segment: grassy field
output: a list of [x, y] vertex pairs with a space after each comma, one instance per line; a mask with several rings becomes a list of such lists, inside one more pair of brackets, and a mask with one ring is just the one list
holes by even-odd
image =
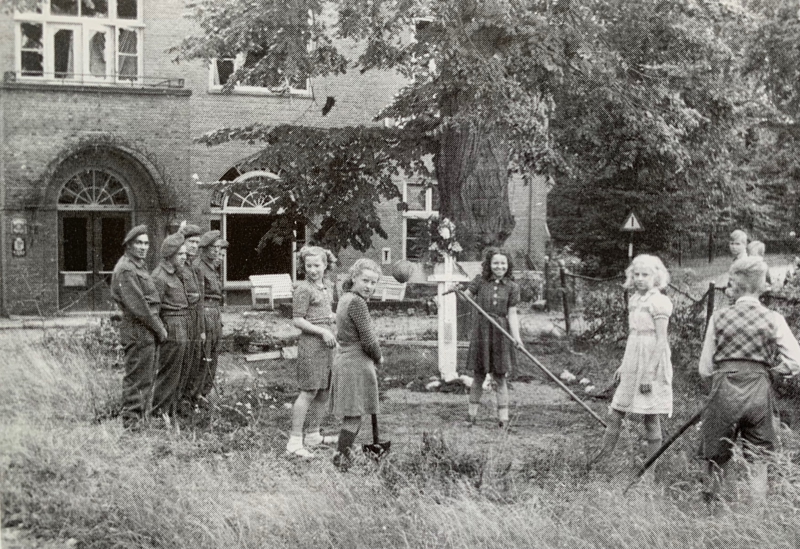
[[[363, 458], [345, 475], [332, 468], [329, 451], [307, 463], [282, 457], [290, 411], [283, 405], [294, 399], [290, 361], [247, 364], [239, 357], [226, 355], [216, 407], [193, 420], [166, 428], [159, 420], [142, 432], [127, 433], [115, 416], [121, 373], [103, 356], [70, 336], [42, 338], [41, 333], [5, 333], [0, 345], [0, 483], [4, 533], [15, 533], [16, 547], [63, 547], [66, 540], [80, 548], [367, 548], [652, 547], [800, 547], [800, 443], [788, 435], [772, 466], [769, 508], [753, 513], [742, 493], [721, 516], [711, 517], [700, 499], [699, 465], [691, 458], [697, 435], [691, 432], [666, 454], [654, 480], [639, 484], [624, 496], [622, 492], [640, 456], [636, 422], [629, 424], [615, 460], [589, 472], [585, 465], [587, 449], [596, 448], [602, 432], [590, 417], [531, 374], [526, 385], [515, 381], [512, 397], [515, 426], [509, 434], [497, 429], [486, 410], [478, 427], [469, 429], [459, 423], [467, 406], [465, 395], [447, 394], [416, 399], [401, 386], [435, 373], [435, 362], [418, 350], [388, 349], [390, 369], [382, 372], [384, 438], [393, 440], [392, 453], [378, 466]], [[613, 368], [619, 349], [570, 349], [556, 343], [533, 350], [548, 366], [602, 379]], [[678, 426], [697, 402], [695, 380], [685, 374], [676, 378], [676, 417], [666, 423], [668, 430]], [[601, 413], [607, 401], [595, 400], [590, 404]], [[405, 390], [407, 399], [388, 398]], [[359, 440], [369, 440], [368, 427]]]

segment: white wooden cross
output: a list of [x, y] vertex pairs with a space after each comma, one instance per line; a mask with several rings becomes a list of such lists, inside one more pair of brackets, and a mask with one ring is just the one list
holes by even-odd
[[438, 299], [438, 365], [441, 377], [444, 382], [449, 382], [458, 378], [457, 369], [457, 297], [455, 293], [444, 294], [456, 283], [469, 281], [468, 277], [454, 272], [455, 261], [451, 255], [443, 253], [444, 259], [443, 272], [435, 274], [429, 276], [427, 280], [438, 283], [437, 295]]

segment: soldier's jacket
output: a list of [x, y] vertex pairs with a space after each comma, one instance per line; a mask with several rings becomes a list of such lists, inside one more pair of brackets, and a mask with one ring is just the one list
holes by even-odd
[[199, 256], [195, 263], [195, 265], [202, 278], [201, 284], [203, 288], [204, 299], [207, 301], [212, 300], [218, 303], [222, 302], [222, 285], [218, 270], [212, 261], [207, 260]]
[[202, 274], [197, 266], [191, 259], [187, 259], [187, 263], [180, 269], [179, 274], [183, 282], [190, 308], [197, 308], [200, 313], [198, 319], [199, 324], [198, 328], [200, 333], [205, 332], [204, 323], [204, 316], [202, 313], [203, 303], [205, 295]]
[[111, 293], [112, 297], [124, 313], [136, 319], [156, 334], [162, 333], [163, 327], [157, 313], [161, 303], [158, 290], [150, 274], [146, 269], [144, 260], [140, 260], [130, 257], [126, 252], [118, 261], [113, 271], [111, 282]]
[[152, 277], [161, 297], [161, 311], [176, 311], [189, 309], [189, 305], [183, 281], [179, 275], [175, 267], [165, 260], [162, 260], [152, 273]]

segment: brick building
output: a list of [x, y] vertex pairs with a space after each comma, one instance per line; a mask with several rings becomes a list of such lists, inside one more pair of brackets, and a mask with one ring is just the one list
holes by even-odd
[[[226, 289], [233, 298], [248, 291], [248, 275], [294, 271], [292, 245], [275, 246], [259, 256], [252, 249], [278, 212], [250, 196], [232, 196], [222, 201], [196, 182], [258, 176], [240, 173], [236, 167], [258, 150], [240, 142], [209, 148], [193, 141], [203, 133], [222, 127], [264, 123], [324, 127], [375, 123], [372, 118], [390, 101], [403, 82], [397, 75], [370, 71], [295, 83], [289, 94], [276, 94], [265, 88], [242, 86], [230, 94], [221, 94], [221, 87], [239, 59], [174, 64], [167, 50], [193, 31], [192, 22], [184, 17], [184, 0], [44, 0], [40, 9], [30, 13], [0, 13], [0, 140], [3, 144], [0, 169], [0, 313], [17, 314], [109, 309], [108, 282], [126, 231], [135, 224], [147, 223], [152, 237], [150, 260], [154, 266], [159, 242], [185, 218], [206, 228], [220, 228], [231, 243], [224, 269]], [[398, 180], [412, 209], [400, 213], [394, 203], [380, 205], [388, 240], [376, 239], [370, 255], [384, 263], [418, 256], [416, 235], [436, 206], [435, 193]], [[546, 186], [540, 181], [530, 186], [512, 184], [512, 209], [518, 224], [507, 245], [539, 260], [544, 252]], [[328, 96], [336, 97], [336, 106], [323, 118], [321, 108]], [[346, 267], [357, 254], [347, 249], [341, 256]]]

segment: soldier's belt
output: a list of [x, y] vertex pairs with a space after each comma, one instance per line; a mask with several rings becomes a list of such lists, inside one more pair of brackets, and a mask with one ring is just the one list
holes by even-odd
[[162, 310], [161, 312], [161, 316], [163, 317], [174, 316], [187, 316], [190, 310], [186, 309], [179, 309], [177, 310]]

